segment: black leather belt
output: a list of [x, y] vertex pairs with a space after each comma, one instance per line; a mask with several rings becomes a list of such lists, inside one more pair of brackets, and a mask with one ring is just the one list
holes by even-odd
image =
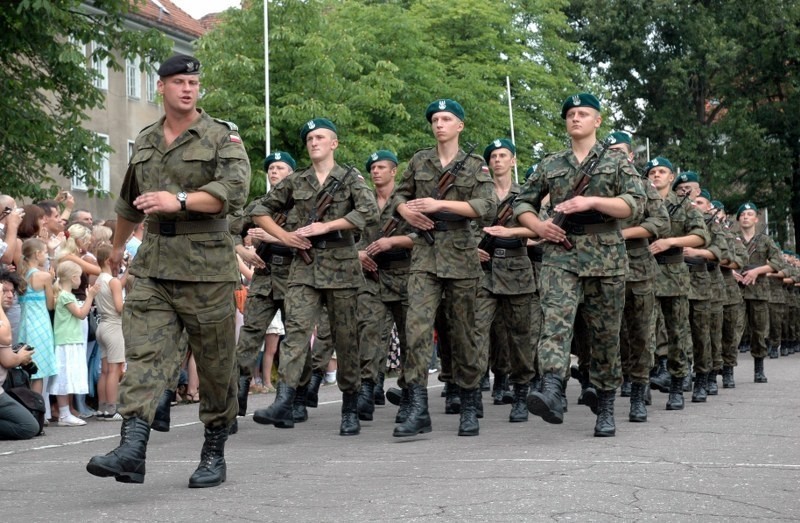
[[378, 262], [377, 264], [379, 269], [383, 270], [405, 268], [410, 267], [411, 263], [410, 257], [409, 259], [388, 261]]
[[281, 255], [271, 254], [267, 262], [271, 265], [279, 266], [286, 265], [290, 265], [295, 255]]
[[538, 245], [534, 245], [536, 246], [531, 246], [527, 248], [527, 252], [529, 257], [532, 261], [537, 263], [541, 263], [543, 259], [543, 248]]
[[438, 220], [434, 221], [434, 231], [448, 231], [468, 229], [470, 221], [465, 219], [461, 221], [450, 221]]
[[655, 256], [656, 261], [659, 265], [676, 264], [684, 262], [683, 250], [681, 247], [673, 247]]
[[690, 273], [691, 272], [707, 272], [707, 268], [705, 264], [691, 264], [687, 263], [688, 268]]
[[225, 219], [212, 219], [208, 220], [185, 221], [171, 222], [166, 222], [148, 221], [147, 227], [148, 233], [164, 236], [173, 236], [200, 233], [223, 232], [229, 231], [229, 222]]
[[527, 256], [527, 250], [523, 247], [519, 247], [514, 249], [496, 248], [492, 254], [492, 258], [506, 258], [523, 256]]
[[326, 240], [322, 240], [314, 242], [312, 242], [313, 247], [317, 249], [329, 249], [345, 247], [350, 246], [354, 246], [355, 244], [353, 237], [351, 236], [342, 239], [330, 241]]
[[614, 220], [615, 221], [586, 224], [582, 224], [568, 223], [568, 232], [575, 235], [596, 234], [610, 232], [612, 232], [619, 229], [619, 225], [618, 221]]
[[649, 240], [645, 238], [637, 238], [625, 240], [626, 249], [631, 250], [645, 248], [649, 247]]

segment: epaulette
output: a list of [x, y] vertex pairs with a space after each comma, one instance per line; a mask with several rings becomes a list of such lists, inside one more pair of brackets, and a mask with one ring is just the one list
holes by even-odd
[[238, 126], [232, 122], [216, 118], [213, 118], [214, 121], [221, 124], [226, 126], [232, 131], [237, 131], [238, 133]]
[[149, 130], [160, 124], [161, 124], [161, 120], [159, 120], [150, 124], [149, 124], [140, 130], [138, 134], [141, 134], [148, 130]]

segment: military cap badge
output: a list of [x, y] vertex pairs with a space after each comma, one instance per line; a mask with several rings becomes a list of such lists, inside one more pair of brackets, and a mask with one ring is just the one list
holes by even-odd
[[377, 152], [373, 153], [372, 153], [371, 157], [372, 161], [376, 161], [378, 160], [378, 156]]
[[577, 95], [573, 95], [572, 100], [573, 105], [576, 106], [580, 106], [581, 104], [581, 100], [580, 96], [576, 94]]
[[447, 104], [446, 100], [439, 100], [438, 105], [439, 109], [442, 110], [446, 109], [447, 108]]
[[314, 121], [312, 120], [310, 120], [307, 124], [308, 129], [314, 129], [316, 125]]
[[279, 161], [283, 158], [281, 158], [281, 154], [282, 153], [278, 152], [274, 154], [274, 156], [275, 160]]
[[657, 166], [659, 165], [659, 161], [657, 157], [650, 162], [652, 166]]

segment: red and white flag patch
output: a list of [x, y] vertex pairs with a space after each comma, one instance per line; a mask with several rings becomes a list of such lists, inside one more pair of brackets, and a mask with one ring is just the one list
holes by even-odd
[[486, 165], [482, 166], [482, 172], [485, 174], [489, 174], [489, 169]]
[[242, 141], [241, 137], [235, 134], [230, 134], [230, 141], [236, 143], [242, 143]]

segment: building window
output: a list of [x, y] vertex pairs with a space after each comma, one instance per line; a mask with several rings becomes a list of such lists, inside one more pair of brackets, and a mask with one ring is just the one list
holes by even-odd
[[[100, 89], [108, 90], [108, 70], [107, 59], [103, 58], [97, 58], [92, 56], [92, 69], [97, 72], [99, 76], [94, 81], [94, 86]], [[93, 50], [101, 49], [103, 47], [99, 44], [93, 41], [92, 46]]]
[[[100, 167], [93, 175], [98, 184], [96, 190], [106, 192], [110, 192], [110, 161], [108, 153], [104, 153], [100, 163]], [[73, 190], [87, 191], [88, 187], [84, 179], [80, 176], [75, 176], [72, 180], [71, 186]], [[107, 146], [109, 143], [109, 136], [98, 132], [97, 135]]]
[[127, 164], [130, 164], [130, 161], [133, 155], [134, 151], [135, 142], [132, 140], [128, 140], [127, 143]]
[[159, 78], [157, 72], [158, 68], [160, 67], [160, 63], [153, 63], [148, 67], [146, 83], [147, 92], [146, 93], [147, 97], [147, 101], [151, 103], [156, 103], [158, 94], [157, 87], [157, 82]]
[[140, 60], [137, 56], [134, 60], [126, 59], [126, 72], [127, 94], [128, 97], [137, 99], [141, 98], [141, 81]]

